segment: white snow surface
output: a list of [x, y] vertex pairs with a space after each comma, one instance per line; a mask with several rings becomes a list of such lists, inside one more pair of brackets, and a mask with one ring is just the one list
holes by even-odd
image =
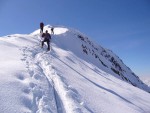
[[150, 76], [142, 76], [140, 77], [142, 81], [150, 87]]
[[[129, 83], [117, 77], [115, 73], [108, 68], [108, 69], [90, 55], [82, 51], [82, 41], [78, 38], [76, 34], [85, 36], [79, 32], [75, 30], [62, 27], [56, 26], [54, 30], [55, 35], [52, 35], [51, 46], [51, 52], [46, 52], [47, 45], [44, 45], [44, 48], [41, 48], [41, 45], [39, 33], [40, 31], [38, 30], [30, 34], [16, 34], [3, 37], [0, 37], [0, 105], [0, 113], [150, 113], [150, 94], [147, 92], [148, 88], [143, 82], [135, 87]], [[109, 67], [111, 67], [111, 63], [102, 57], [100, 57], [103, 62]], [[119, 59], [118, 62], [122, 63], [123, 68], [127, 73], [131, 73], [123, 63]], [[47, 25], [44, 29], [50, 31], [51, 26]], [[126, 78], [135, 80], [137, 79], [131, 76]], [[112, 56], [116, 57], [111, 51], [107, 50]]]

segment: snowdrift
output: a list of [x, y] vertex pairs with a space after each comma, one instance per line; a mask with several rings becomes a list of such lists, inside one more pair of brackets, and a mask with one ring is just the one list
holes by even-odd
[[[150, 97], [148, 92], [150, 92], [150, 88], [141, 81], [123, 62], [120, 58], [111, 51], [100, 46], [94, 43], [86, 36], [78, 31], [73, 29], [69, 29], [65, 27], [55, 26], [54, 35], [52, 35], [51, 48], [51, 52], [46, 52], [46, 44], [42, 49], [40, 42], [39, 29], [30, 34], [17, 34], [5, 36], [0, 38], [0, 63], [1, 61], [0, 68], [0, 113], [113, 113], [150, 113]], [[50, 31], [51, 26], [47, 25], [44, 29]]]

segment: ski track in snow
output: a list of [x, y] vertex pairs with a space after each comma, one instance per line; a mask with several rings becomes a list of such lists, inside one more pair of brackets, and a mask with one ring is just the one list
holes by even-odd
[[[134, 87], [127, 83], [119, 79], [113, 75], [114, 73], [110, 70], [105, 70], [102, 65], [98, 65], [98, 63], [93, 56], [87, 56], [82, 50], [82, 42], [77, 36], [76, 31], [72, 32], [66, 28], [56, 28], [55, 31], [56, 35], [52, 35], [52, 44], [50, 52], [46, 52], [46, 45], [42, 50], [40, 47], [40, 43], [39, 30], [38, 30], [30, 35], [23, 35], [17, 34], [9, 36], [2, 38], [0, 43], [1, 57], [0, 59], [1, 63], [0, 67], [1, 79], [0, 85], [1, 90], [0, 95], [0, 112], [3, 113], [70, 113], [135, 113], [150, 113], [150, 98], [148, 93], [138, 88]], [[50, 33], [50, 26], [47, 26], [47, 28]], [[76, 45], [76, 49], [72, 44]], [[109, 66], [108, 62], [105, 63]], [[102, 60], [106, 61], [105, 59]]]
[[[25, 89], [24, 92], [26, 93], [30, 93], [30, 91], [33, 95], [33, 97], [32, 108], [30, 108], [33, 113], [86, 113], [84, 112], [88, 113], [88, 112], [92, 113], [92, 110], [91, 110], [82, 103], [84, 103], [81, 99], [77, 91], [69, 86], [61, 75], [57, 75], [56, 71], [55, 73], [55, 68], [52, 66], [51, 65], [52, 62], [50, 52], [46, 52], [39, 48], [39, 45], [32, 47], [24, 47], [22, 50], [24, 58], [21, 60], [25, 61], [31, 78], [36, 82], [29, 82], [29, 89]], [[49, 86], [49, 89], [45, 90], [40, 84], [36, 84], [37, 81], [40, 82], [41, 79], [45, 79], [45, 83], [46, 81]], [[22, 79], [25, 77], [21, 76], [18, 78]], [[26, 106], [31, 106], [27, 104]]]
[[[24, 60], [26, 62], [28, 71], [32, 80], [36, 82], [29, 82], [29, 89], [26, 89], [25, 92], [27, 93], [31, 92], [33, 96], [32, 106], [31, 111], [34, 113], [57, 113], [57, 109], [55, 101], [55, 95], [53, 94], [54, 90], [51, 82], [47, 80], [47, 79], [44, 73], [43, 74], [43, 69], [39, 66], [38, 62], [35, 61], [34, 58], [36, 54], [37, 53], [35, 53], [29, 48], [26, 47], [22, 49], [24, 58], [21, 60]], [[43, 81], [43, 78], [46, 83], [47, 81], [47, 84], [40, 83]], [[45, 86], [44, 88], [44, 85], [48, 85], [49, 87], [47, 90]]]

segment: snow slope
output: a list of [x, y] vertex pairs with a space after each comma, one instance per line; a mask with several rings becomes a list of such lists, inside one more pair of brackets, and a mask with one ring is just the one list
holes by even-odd
[[[57, 26], [54, 30], [55, 34], [56, 35], [52, 35], [51, 50], [50, 52], [46, 52], [46, 44], [42, 50], [40, 46], [39, 30], [27, 35], [16, 34], [3, 37], [0, 38], [0, 81], [0, 113], [150, 113], [150, 94], [148, 93], [149, 89], [130, 69], [126, 67], [120, 59], [113, 53], [109, 50], [103, 48], [95, 44], [89, 40], [86, 36], [75, 30]], [[46, 26], [44, 29], [50, 31], [50, 26]]]
[[141, 76], [140, 79], [146, 84], [150, 87], [150, 77], [148, 76]]

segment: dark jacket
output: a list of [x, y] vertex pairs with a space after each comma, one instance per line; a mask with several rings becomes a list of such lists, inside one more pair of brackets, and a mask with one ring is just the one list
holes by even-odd
[[40, 28], [43, 28], [44, 27], [44, 23], [42, 21], [40, 24]]
[[45, 33], [44, 39], [45, 37], [46, 40], [50, 40], [51, 39], [51, 35], [49, 33]]

